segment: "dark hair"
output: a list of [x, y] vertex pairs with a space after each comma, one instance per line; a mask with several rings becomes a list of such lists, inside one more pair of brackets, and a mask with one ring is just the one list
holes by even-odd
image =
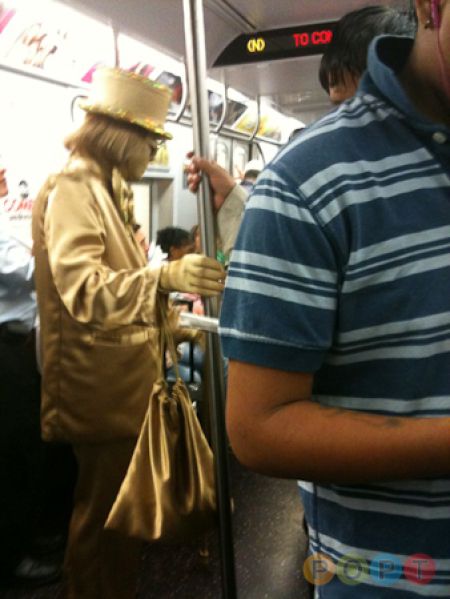
[[374, 5], [350, 12], [343, 16], [334, 27], [332, 40], [325, 50], [321, 60], [319, 71], [319, 79], [322, 86], [328, 94], [330, 85], [336, 85], [344, 82], [345, 73], [349, 73], [354, 79], [359, 79], [367, 67], [367, 53], [370, 43], [374, 37], [383, 34], [390, 34], [414, 37], [416, 29], [416, 23], [410, 12], [401, 12], [391, 7], [379, 5]]
[[157, 232], [156, 244], [160, 246], [163, 252], [169, 254], [170, 248], [172, 247], [179, 248], [191, 244], [191, 239], [190, 234], [187, 230], [177, 227], [169, 226]]

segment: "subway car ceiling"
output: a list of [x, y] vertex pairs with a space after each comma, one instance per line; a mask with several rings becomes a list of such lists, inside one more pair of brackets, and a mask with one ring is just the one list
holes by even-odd
[[[281, 28], [301, 28], [306, 25], [326, 23], [338, 20], [345, 13], [365, 6], [380, 3], [406, 10], [410, 7], [410, 0], [340, 0], [336, 3], [317, 0], [209, 0], [204, 0], [205, 36], [208, 72], [210, 77], [253, 98], [259, 97], [271, 103], [284, 114], [309, 122], [330, 108], [327, 96], [320, 86], [317, 78], [320, 54], [281, 60], [264, 60], [228, 66], [214, 66], [218, 58], [227, 47], [242, 34], [251, 34]], [[183, 0], [86, 0], [63, 0], [63, 3], [110, 24], [117, 30], [154, 47], [178, 60], [184, 60], [185, 52], [184, 43]]]

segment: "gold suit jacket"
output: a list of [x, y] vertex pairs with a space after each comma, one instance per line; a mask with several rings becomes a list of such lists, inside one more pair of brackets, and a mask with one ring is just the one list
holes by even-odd
[[[125, 225], [118, 209], [124, 198], [111, 196], [102, 180], [100, 168], [95, 162], [73, 158], [62, 172], [49, 178], [41, 190], [33, 208], [33, 236], [36, 267], [35, 274], [41, 331], [42, 383], [42, 433], [45, 440], [66, 440], [72, 442], [96, 442], [137, 436], [142, 423], [161, 357], [159, 332], [155, 308], [160, 270], [151, 270], [130, 228]], [[130, 193], [125, 183], [118, 194]]]

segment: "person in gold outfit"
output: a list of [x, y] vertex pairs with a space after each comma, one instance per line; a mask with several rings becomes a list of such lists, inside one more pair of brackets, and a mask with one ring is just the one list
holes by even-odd
[[67, 440], [73, 445], [79, 468], [65, 564], [66, 582], [70, 599], [126, 599], [134, 597], [140, 546], [138, 542], [102, 528], [127, 469], [143, 419], [161, 355], [156, 307], [157, 297], [175, 290], [211, 296], [222, 292], [224, 273], [219, 263], [205, 256], [188, 255], [177, 261], [151, 269], [134, 235], [132, 193], [128, 183], [142, 177], [160, 142], [172, 137], [163, 127], [171, 95], [166, 88], [138, 75], [117, 69], [102, 68], [95, 73], [90, 95], [83, 107], [87, 114], [81, 127], [64, 141], [71, 155], [62, 172], [49, 177], [38, 195], [33, 211], [33, 236], [36, 265], [36, 283], [41, 329], [42, 372], [42, 433], [45, 440]]

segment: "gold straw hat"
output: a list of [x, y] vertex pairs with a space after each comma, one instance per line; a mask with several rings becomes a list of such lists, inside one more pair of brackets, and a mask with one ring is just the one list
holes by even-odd
[[95, 71], [89, 96], [85, 102], [80, 103], [80, 107], [88, 112], [105, 115], [110, 117], [137, 125], [165, 139], [172, 139], [172, 135], [164, 130], [164, 125], [167, 115], [171, 98], [171, 91], [165, 86], [154, 82], [143, 76], [117, 68], [101, 67]]

